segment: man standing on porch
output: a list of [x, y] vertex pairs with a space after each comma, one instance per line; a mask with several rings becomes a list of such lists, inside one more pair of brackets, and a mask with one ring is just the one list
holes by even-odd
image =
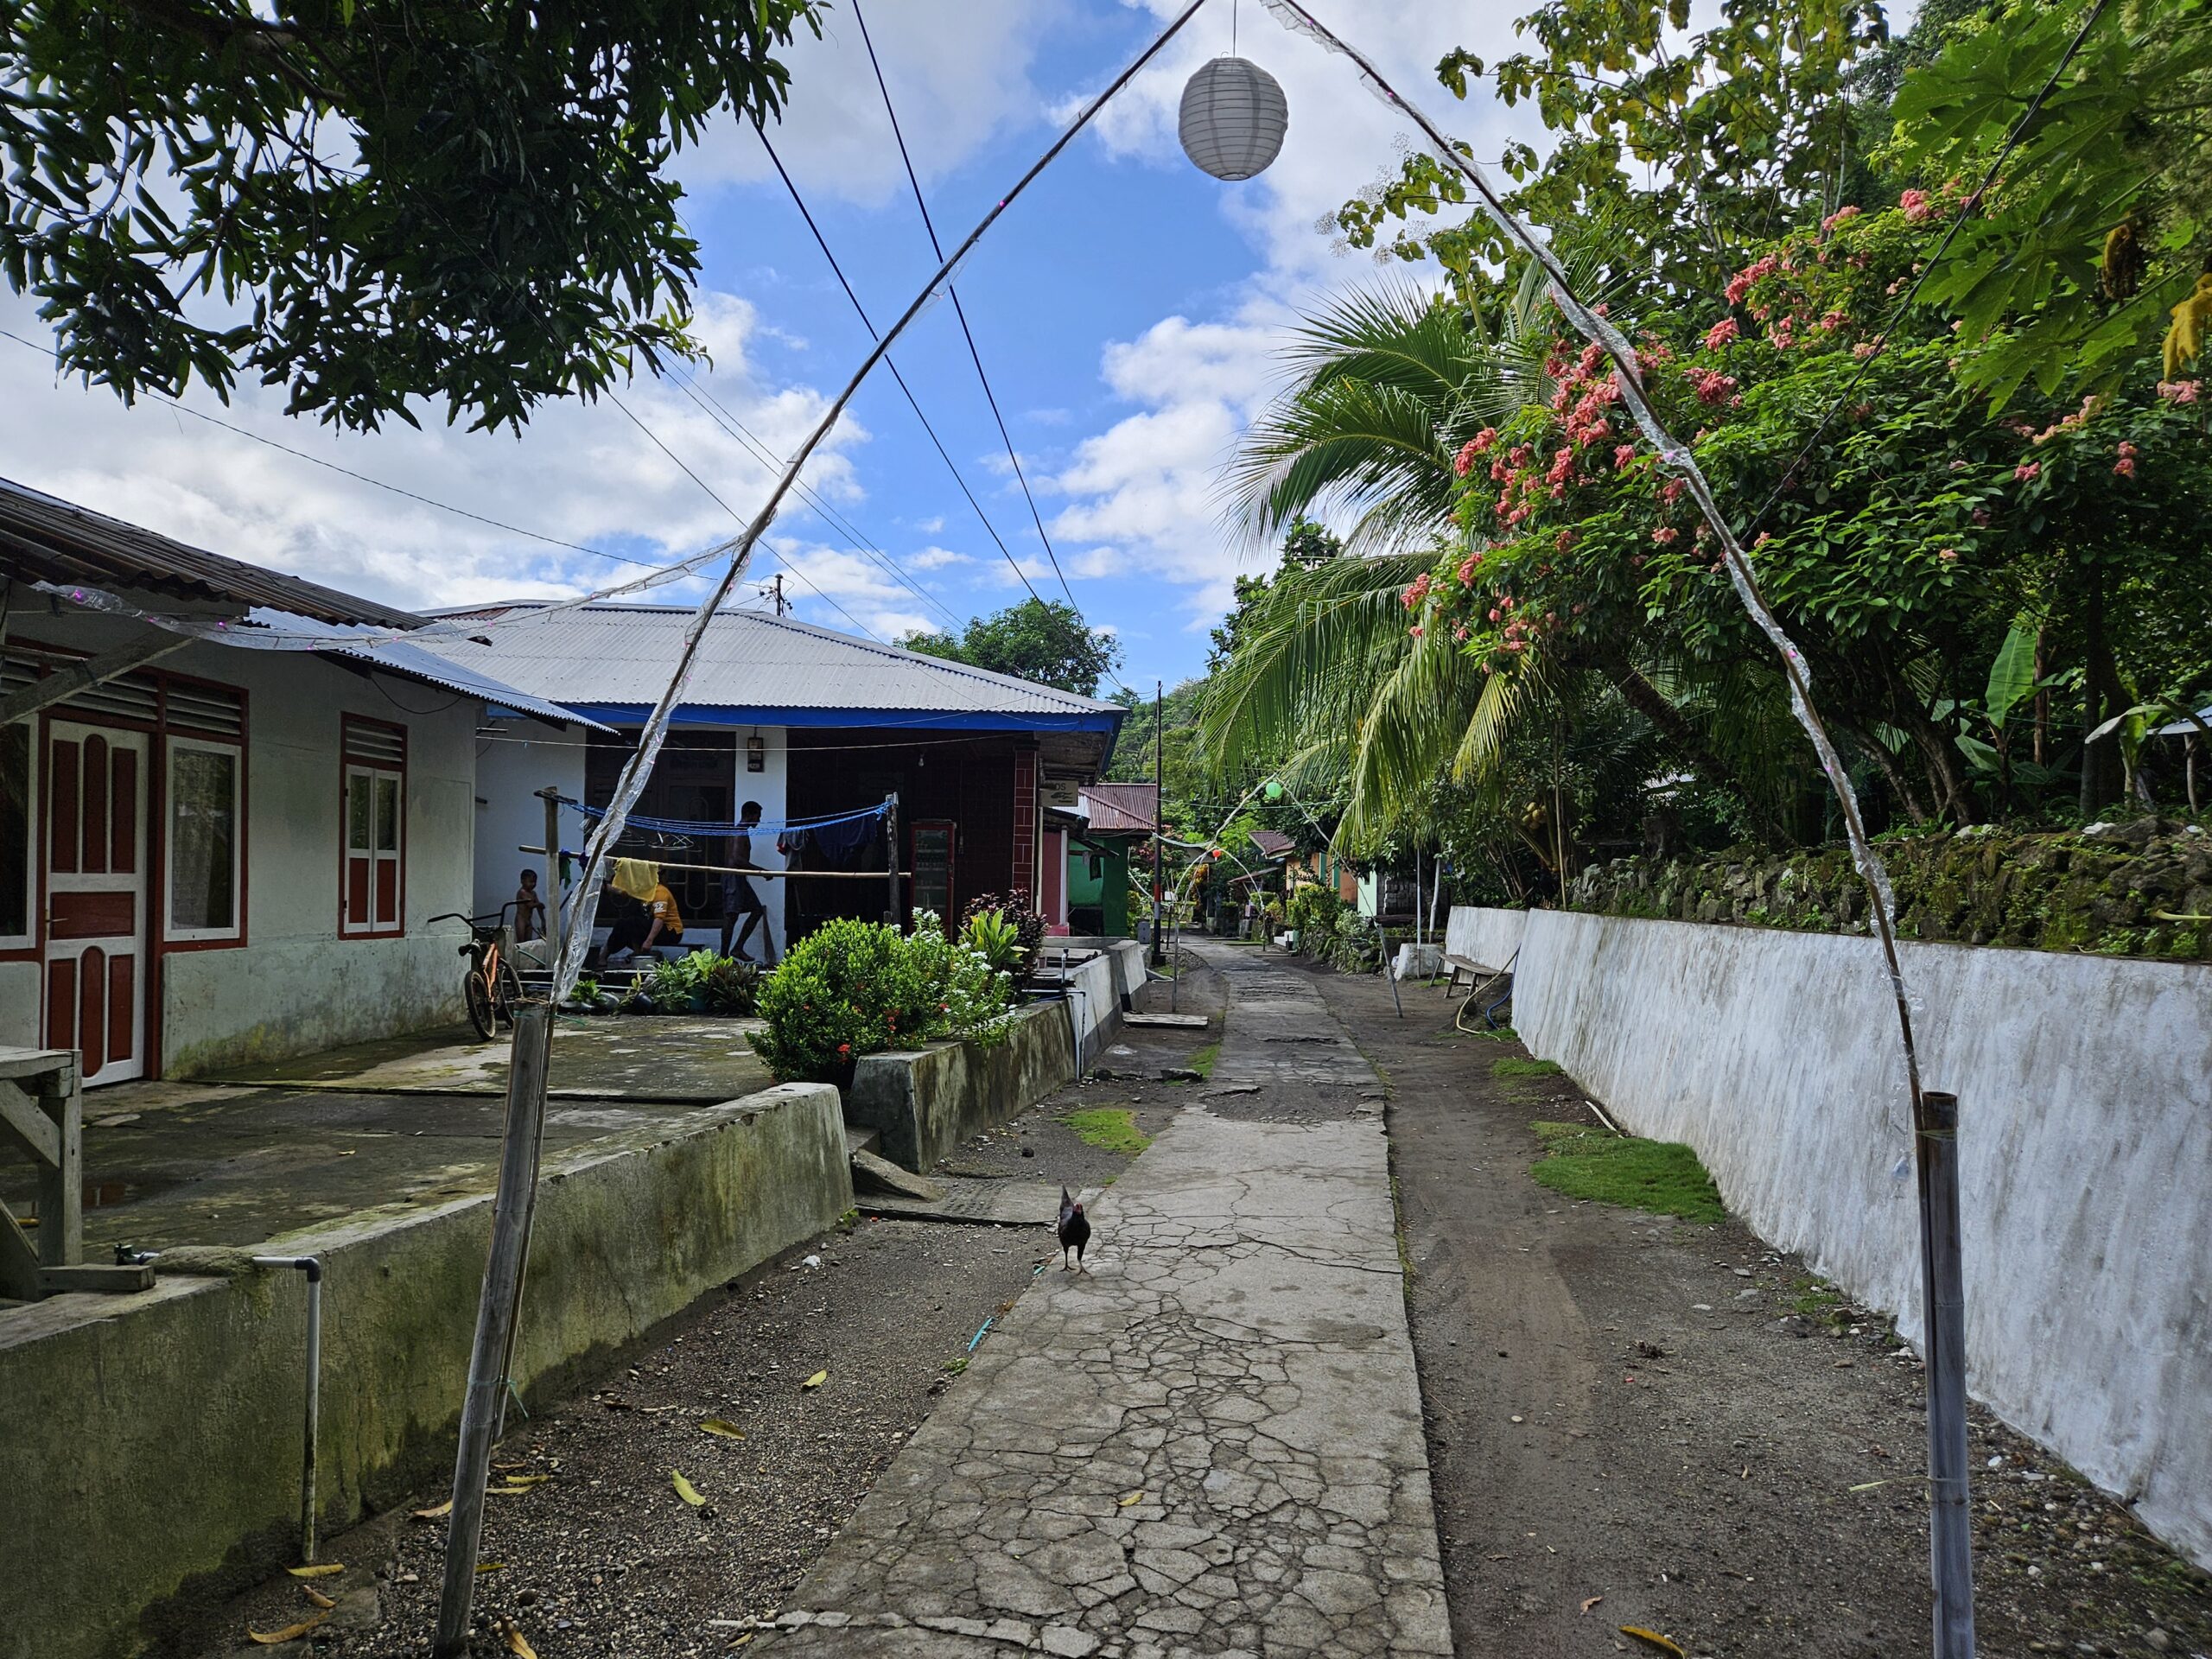
[[747, 878], [738, 871], [760, 868], [753, 861], [750, 830], [760, 823], [763, 810], [758, 801], [747, 801], [741, 810], [741, 830], [725, 842], [725, 863], [733, 868], [721, 877], [722, 955], [744, 958], [746, 943], [758, 925], [763, 938], [766, 965], [772, 969], [777, 965], [775, 944], [765, 904]]

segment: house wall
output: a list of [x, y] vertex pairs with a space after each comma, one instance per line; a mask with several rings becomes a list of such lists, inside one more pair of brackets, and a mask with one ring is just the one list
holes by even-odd
[[[537, 721], [489, 720], [476, 737], [474, 868], [472, 913], [491, 916], [512, 899], [524, 866], [540, 870], [540, 894], [550, 901], [540, 856], [523, 854], [518, 848], [543, 844], [543, 805], [534, 791], [551, 785], [570, 798], [582, 798], [585, 778], [584, 739], [579, 729], [557, 731]], [[562, 814], [562, 843], [574, 851], [582, 848], [584, 825], [574, 813]]]
[[[894, 728], [792, 728], [789, 806], [792, 817], [825, 816], [879, 803], [894, 789], [900, 797], [902, 868], [911, 868], [911, 827], [918, 821], [946, 819], [957, 825], [952, 907], [956, 913], [980, 893], [1008, 892], [1014, 879], [1014, 739], [998, 734], [969, 735]], [[883, 912], [882, 895], [866, 883], [842, 883], [831, 912], [876, 919]]]
[[[684, 722], [674, 729], [635, 812], [675, 820], [717, 814], [716, 822], [734, 822], [745, 801], [759, 802], [766, 832], [751, 836], [753, 863], [764, 869], [781, 869], [788, 861], [776, 848], [777, 826], [787, 817], [789, 765], [786, 734], [782, 728]], [[720, 875], [670, 871], [664, 879], [677, 897], [685, 929], [683, 944], [685, 949], [719, 948], [721, 920]], [[625, 727], [619, 739], [595, 737], [588, 753], [588, 781], [582, 797], [597, 805], [610, 799], [622, 765], [635, 746], [639, 728]], [[663, 782], [680, 775], [667, 768], [672, 745], [716, 756], [711, 798], [696, 789], [668, 790]], [[779, 957], [789, 938], [786, 881], [774, 879], [753, 884], [766, 905]], [[720, 838], [708, 837], [666, 849], [662, 855], [672, 862], [720, 865], [726, 855]], [[592, 826], [573, 814], [563, 814], [563, 842], [573, 849], [581, 849]], [[649, 832], [632, 832], [624, 841], [625, 855], [651, 856], [653, 842]], [[763, 740], [763, 771], [747, 771], [747, 741], [757, 733]], [[603, 943], [611, 927], [612, 909], [603, 902], [594, 937]], [[756, 962], [763, 955], [757, 933], [746, 950]]]
[[[1899, 948], [1928, 1086], [1957, 1093], [1968, 1382], [1975, 1395], [2110, 1491], [2129, 1495], [2138, 1516], [2204, 1566], [2212, 1560], [2212, 968], [2067, 953], [1910, 943]], [[1909, 1127], [1892, 996], [1873, 942], [1860, 938], [1572, 913], [1454, 909], [1447, 938], [1455, 955], [1502, 967], [1517, 948], [1512, 1022], [1533, 1053], [1559, 1062], [1633, 1134], [1691, 1144], [1711, 1171], [1729, 1208], [1919, 1338], [1923, 1327]]]
[[[245, 693], [243, 940], [161, 949], [159, 889], [149, 893], [158, 969], [150, 975], [152, 1055], [163, 1074], [177, 1077], [442, 1023], [461, 1017], [458, 929], [425, 930], [429, 915], [467, 908], [473, 896], [476, 699], [380, 677], [376, 681], [304, 654], [194, 644], [162, 659], [156, 670], [232, 686]], [[403, 933], [387, 938], [340, 938], [342, 786], [339, 728], [348, 713], [401, 727], [407, 732]], [[34, 614], [11, 624], [10, 638], [94, 654], [136, 636], [133, 626], [97, 616]], [[28, 960], [0, 963], [0, 1042], [35, 1046], [40, 1039], [41, 964]], [[152, 739], [144, 803], [155, 845], [166, 814], [164, 739]]]
[[[168, 953], [164, 957], [161, 1055], [165, 1074], [182, 1077], [249, 1060], [276, 1058], [461, 1019], [460, 925], [426, 925], [431, 915], [469, 909], [473, 897], [477, 700], [402, 681], [367, 678], [298, 653], [255, 652], [208, 645], [180, 653], [180, 668], [244, 687], [248, 696], [246, 946]], [[408, 735], [404, 855], [404, 933], [393, 938], [339, 938], [341, 823], [340, 719], [350, 713], [405, 727]]]

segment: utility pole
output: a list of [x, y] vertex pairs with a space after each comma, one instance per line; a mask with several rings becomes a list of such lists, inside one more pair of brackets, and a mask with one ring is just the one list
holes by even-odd
[[1950, 1093], [1923, 1090], [1914, 1113], [1922, 1257], [1930, 1505], [1931, 1574], [1935, 1588], [1934, 1659], [1973, 1659], [1974, 1643], [1971, 1520], [1966, 1405], [1966, 1366], [1957, 1130], [1958, 1099]]
[[1151, 960], [1154, 968], [1165, 963], [1163, 929], [1164, 868], [1162, 839], [1164, 805], [1164, 683], [1155, 680], [1155, 807], [1153, 841], [1153, 932]]
[[560, 880], [560, 803], [557, 787], [549, 786], [535, 792], [544, 802], [543, 865], [543, 935], [547, 947], [549, 966], [557, 965], [561, 952], [563, 893]]
[[771, 585], [775, 614], [779, 618], [786, 615], [788, 607], [784, 591], [784, 573], [779, 570], [772, 577]]

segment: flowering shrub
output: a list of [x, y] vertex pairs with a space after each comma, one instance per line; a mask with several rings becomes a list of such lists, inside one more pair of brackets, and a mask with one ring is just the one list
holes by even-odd
[[861, 1055], [956, 1038], [990, 1046], [1006, 1039], [1002, 1019], [1013, 1003], [1011, 981], [963, 942], [948, 939], [937, 916], [923, 912], [910, 936], [887, 925], [845, 918], [830, 920], [793, 947], [760, 987], [758, 1002], [767, 1028], [752, 1036], [753, 1046], [779, 1080], [827, 1081], [847, 1086]]

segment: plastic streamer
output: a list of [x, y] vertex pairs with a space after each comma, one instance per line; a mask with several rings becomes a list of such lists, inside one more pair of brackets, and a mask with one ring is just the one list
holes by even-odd
[[[880, 804], [847, 812], [819, 817], [750, 823], [680, 820], [632, 815], [626, 820], [628, 828], [661, 833], [708, 837], [816, 830], [882, 816], [888, 808]], [[588, 805], [563, 797], [560, 804], [592, 822], [604, 817], [609, 809]]]
[[1841, 758], [1811, 699], [1811, 669], [1762, 595], [1747, 556], [1691, 451], [1667, 429], [1646, 398], [1635, 348], [1618, 327], [1580, 302], [1556, 256], [1506, 204], [1484, 171], [1423, 111], [1397, 93], [1370, 61], [1293, 0], [1262, 0], [1282, 26], [1352, 61], [1367, 89], [1418, 125], [1435, 156], [1468, 179], [1488, 217], [1545, 270], [1552, 298], [1569, 321], [1610, 358], [1621, 399], [1664, 467], [1680, 476], [1721, 547], [1724, 563], [1745, 611], [1777, 652], [1789, 687], [1792, 712], [1808, 737], [1840, 808], [1853, 862], [1868, 893], [1873, 926], [1879, 941], [1898, 1020], [1907, 1087], [1916, 1123], [1921, 1116], [1921, 1083], [1911, 1000], [1903, 976], [1894, 930], [1895, 898], [1887, 869], [1866, 833], [1859, 803]]
[[795, 483], [806, 460], [830, 433], [867, 378], [1004, 212], [1119, 92], [1193, 17], [1206, 0], [1192, 0], [1089, 103], [933, 272], [923, 288], [869, 352], [794, 454], [758, 514], [728, 548], [729, 563], [717, 584], [689, 620], [674, 672], [642, 731], [637, 749], [626, 765], [602, 817], [588, 837], [573, 924], [565, 936], [550, 994], [556, 1005], [566, 1000], [580, 976], [595, 921], [599, 887], [597, 871], [624, 830], [626, 819], [649, 778], [711, 618], [738, 580], [757, 541]]

